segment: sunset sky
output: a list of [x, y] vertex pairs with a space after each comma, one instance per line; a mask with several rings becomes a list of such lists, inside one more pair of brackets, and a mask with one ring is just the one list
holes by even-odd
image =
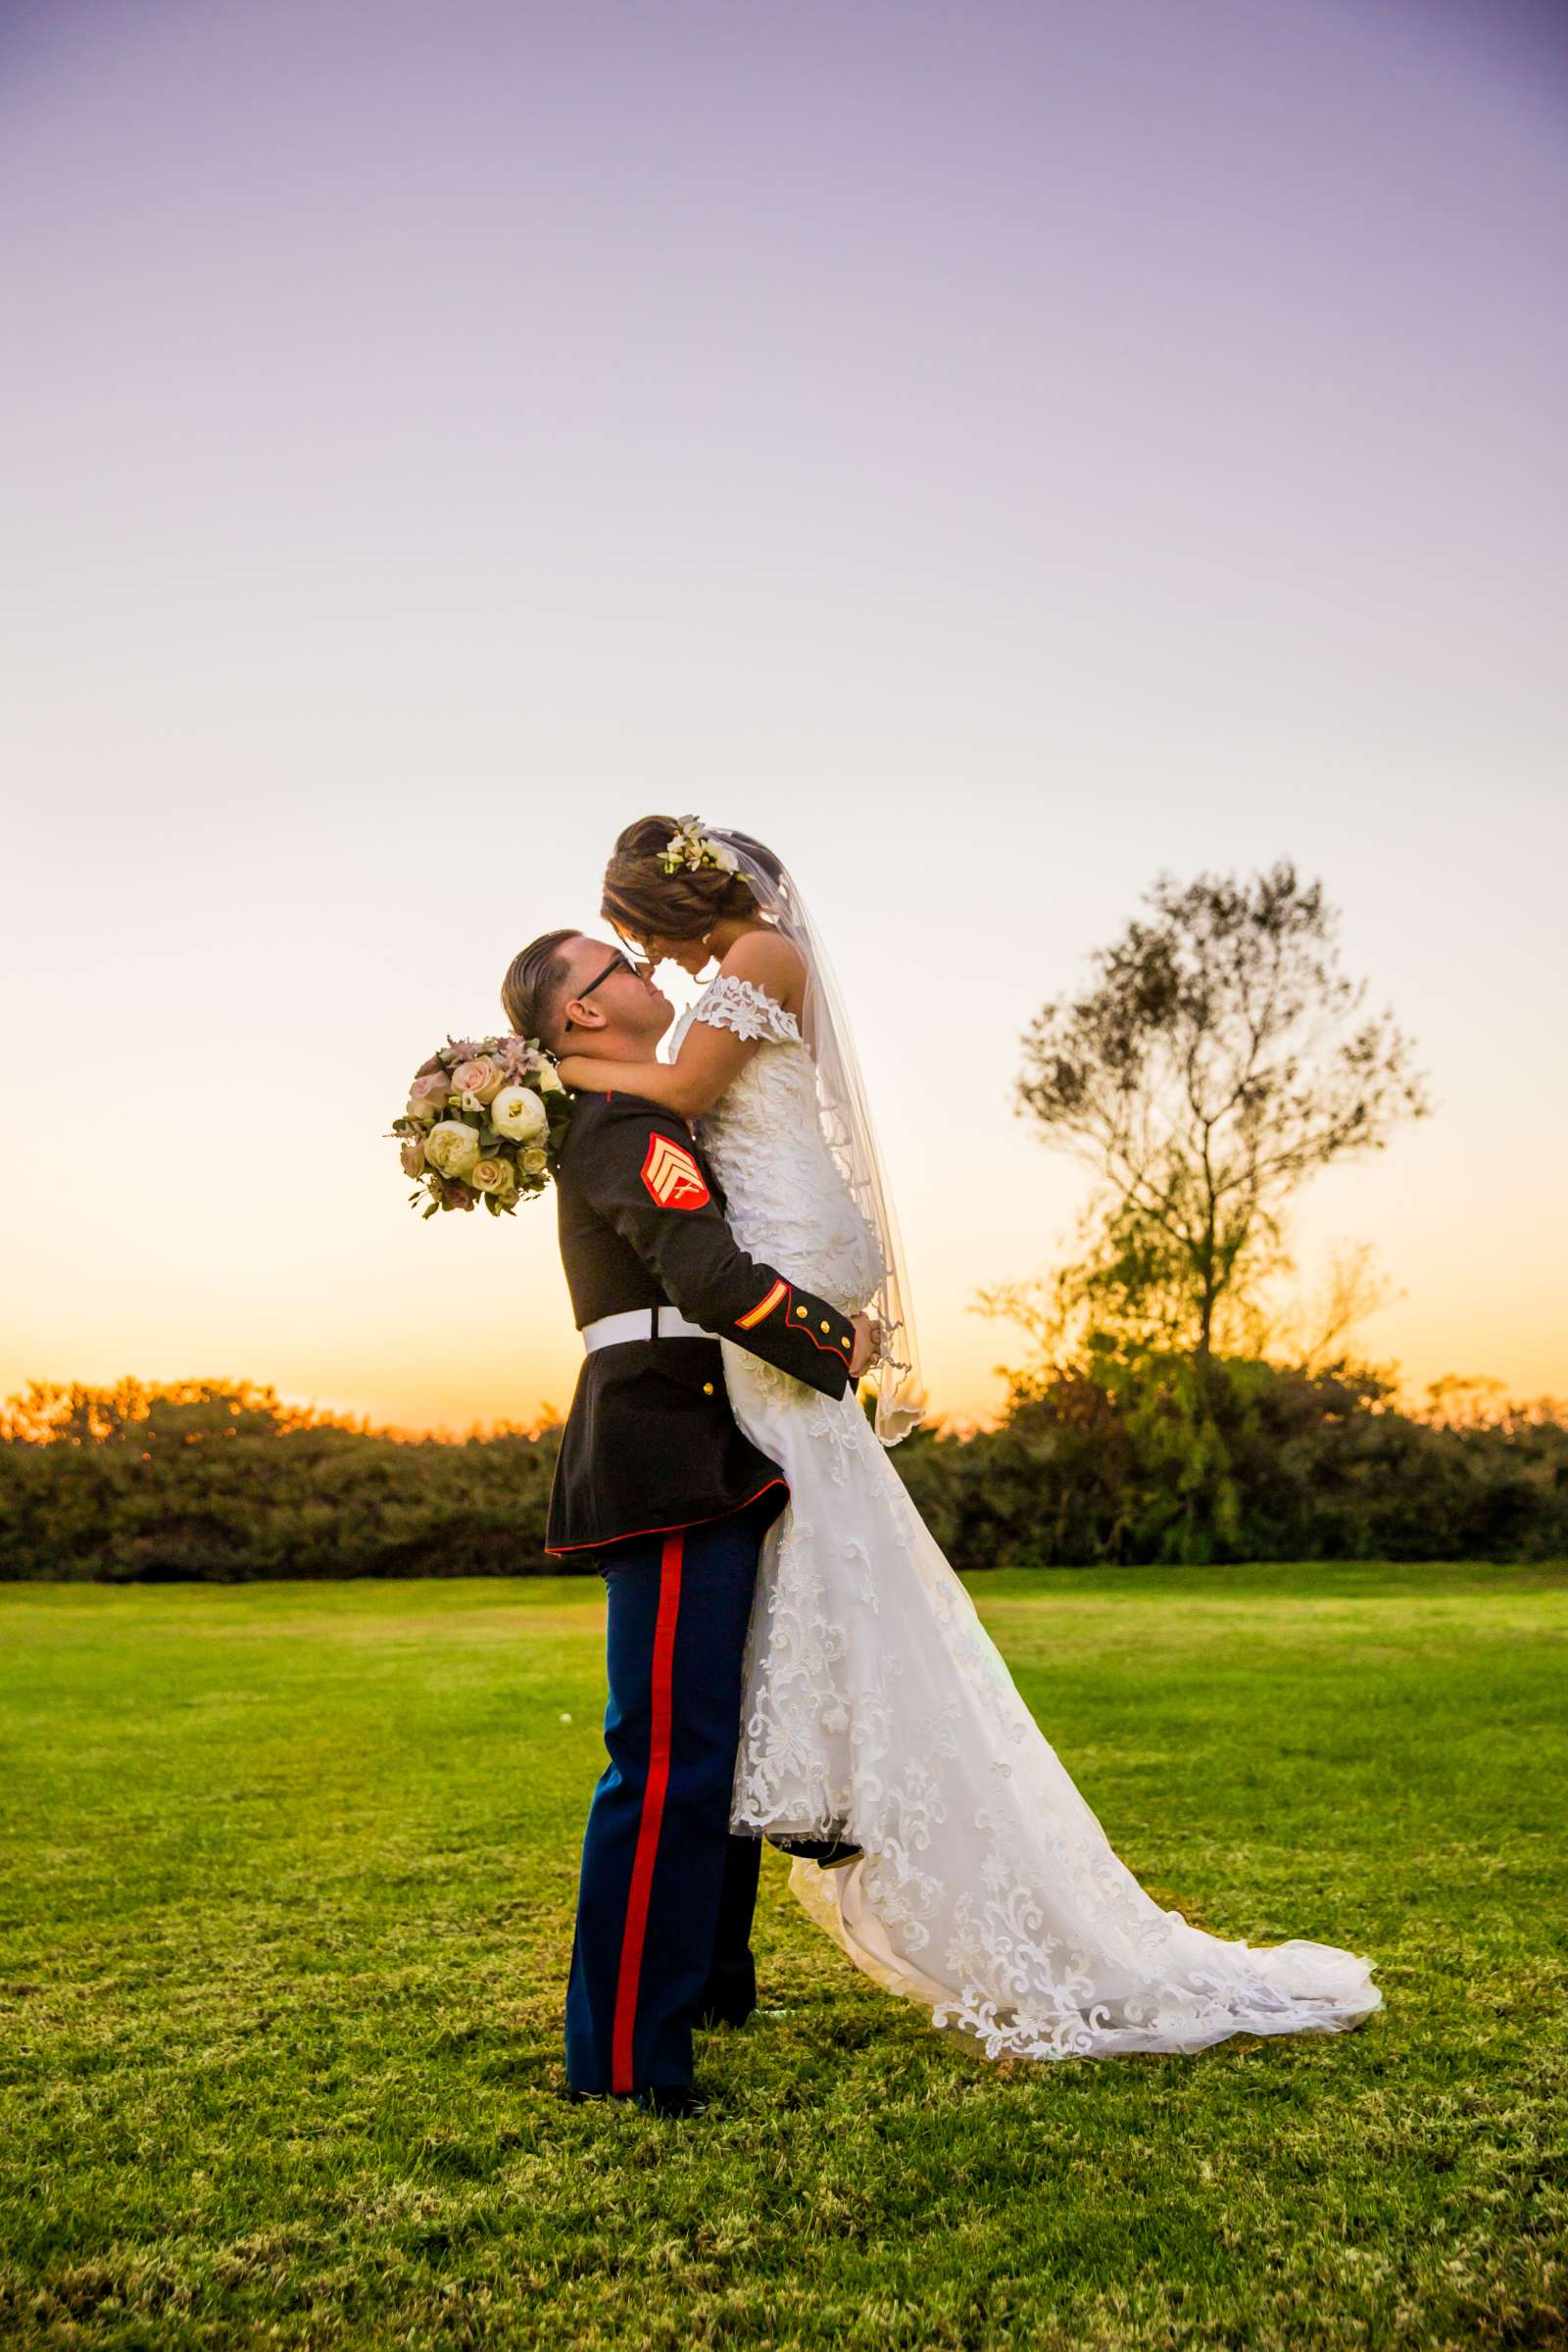
[[1449, 1370], [1568, 1394], [1565, 509], [1562, 406], [1568, 375], [1568, 17], [1525, 0], [10, 0], [0, 17], [3, 673], [8, 1258], [0, 1381], [225, 1375], [412, 1429], [527, 1418], [567, 1400], [578, 1360], [550, 1209], [418, 1223], [384, 1134], [415, 1064], [445, 1035], [495, 1028], [505, 963], [539, 929], [596, 918], [602, 863], [617, 827], [644, 810], [699, 811], [775, 843], [811, 896], [855, 1014], [904, 1223], [933, 1400], [949, 1415], [991, 1411], [1009, 1336], [969, 1309], [979, 1287], [1046, 1268], [1067, 1244], [1086, 1179], [1011, 1113], [1020, 1031], [1123, 925], [1153, 877], [1296, 858], [1343, 909], [1346, 960], [1414, 1034], [1439, 1110], [1377, 1159], [1315, 1183], [1297, 1227], [1307, 1274], [1339, 1241], [1371, 1241], [1397, 1296], [1361, 1337], [1412, 1389]]

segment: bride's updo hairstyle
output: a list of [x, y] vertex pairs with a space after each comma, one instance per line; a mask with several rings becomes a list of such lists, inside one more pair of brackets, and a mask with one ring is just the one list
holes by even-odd
[[627, 826], [618, 837], [606, 869], [602, 912], [621, 933], [644, 945], [651, 937], [680, 942], [701, 940], [721, 918], [750, 919], [759, 911], [751, 890], [741, 877], [711, 866], [695, 869], [684, 865], [667, 874], [661, 861], [681, 820], [663, 815], [649, 815]]

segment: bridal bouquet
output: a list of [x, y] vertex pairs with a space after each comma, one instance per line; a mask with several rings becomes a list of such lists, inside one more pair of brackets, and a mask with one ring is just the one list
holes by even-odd
[[512, 1037], [452, 1041], [424, 1061], [414, 1077], [405, 1112], [392, 1123], [405, 1174], [419, 1180], [411, 1200], [428, 1218], [439, 1210], [471, 1209], [481, 1199], [491, 1214], [513, 1213], [519, 1199], [533, 1198], [547, 1189], [570, 1118], [570, 1098], [558, 1076], [551, 1056], [530, 1041]]

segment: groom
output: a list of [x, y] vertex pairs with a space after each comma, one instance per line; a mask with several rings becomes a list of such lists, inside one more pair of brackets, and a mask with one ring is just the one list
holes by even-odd
[[564, 929], [543, 935], [514, 957], [501, 1001], [514, 1032], [604, 1064], [605, 1091], [578, 1094], [557, 1176], [560, 1249], [586, 1354], [562, 1441], [545, 1544], [554, 1556], [596, 1555], [608, 1587], [606, 1770], [597, 1783], [585, 1834], [566, 2010], [566, 2071], [572, 2097], [627, 2097], [664, 2114], [702, 2113], [691, 2079], [694, 2021], [743, 2022], [757, 1999], [750, 1939], [760, 1841], [728, 1833], [747, 1634], [761, 1536], [788, 1499], [781, 1470], [744, 1438], [727, 1405], [718, 1334], [835, 1398], [864, 1367], [872, 1345], [864, 1316], [851, 1320], [736, 1246], [691, 1132], [678, 1117], [615, 1087], [615, 1064], [650, 1060], [673, 1014], [668, 1001], [625, 956], [604, 942]]

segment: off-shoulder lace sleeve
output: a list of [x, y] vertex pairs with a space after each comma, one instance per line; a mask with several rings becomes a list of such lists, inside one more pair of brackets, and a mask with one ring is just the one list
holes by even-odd
[[795, 1016], [759, 986], [741, 976], [721, 973], [710, 984], [693, 1009], [693, 1018], [714, 1028], [728, 1028], [744, 1040], [801, 1043], [801, 1033]]

